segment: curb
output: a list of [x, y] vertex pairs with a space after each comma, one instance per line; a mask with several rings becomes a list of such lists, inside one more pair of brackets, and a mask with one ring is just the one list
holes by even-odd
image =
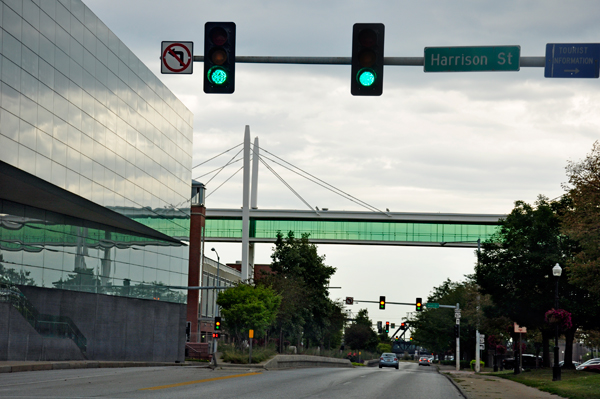
[[197, 366], [192, 363], [174, 363], [152, 362], [122, 362], [100, 361], [91, 361], [87, 362], [83, 362], [59, 362], [35, 363], [12, 365], [6, 365], [0, 366], [0, 373], [8, 373], [32, 371], [57, 370], [91, 368], [113, 368], [136, 367], [154, 367], [177, 366], [182, 367]]
[[440, 374], [447, 378], [457, 390], [461, 396], [462, 396], [466, 399], [469, 397], [466, 394], [460, 387], [453, 379], [450, 375], [445, 373], [441, 372], [439, 367], [436, 367], [437, 370], [439, 374]]

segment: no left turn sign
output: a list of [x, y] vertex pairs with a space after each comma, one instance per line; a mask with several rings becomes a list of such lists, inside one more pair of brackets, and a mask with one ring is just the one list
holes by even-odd
[[161, 74], [193, 74], [193, 42], [188, 42], [182, 41], [178, 42], [170, 41], [163, 41], [161, 48]]

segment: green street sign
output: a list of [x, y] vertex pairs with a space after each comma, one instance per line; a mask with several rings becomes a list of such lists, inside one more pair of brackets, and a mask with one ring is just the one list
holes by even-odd
[[487, 71], [519, 71], [520, 67], [520, 46], [481, 46], [479, 47], [426, 47], [424, 50], [424, 72], [464, 72]]
[[426, 307], [429, 308], [439, 308], [439, 303], [426, 303]]

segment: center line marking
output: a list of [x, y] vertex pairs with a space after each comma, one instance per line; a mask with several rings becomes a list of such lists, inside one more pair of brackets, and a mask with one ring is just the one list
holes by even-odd
[[213, 381], [235, 378], [263, 374], [260, 372], [256, 372], [254, 373], [250, 373], [233, 375], [206, 379], [179, 383], [167, 385], [139, 389], [142, 390], [155, 390], [164, 389], [182, 386], [196, 384]]

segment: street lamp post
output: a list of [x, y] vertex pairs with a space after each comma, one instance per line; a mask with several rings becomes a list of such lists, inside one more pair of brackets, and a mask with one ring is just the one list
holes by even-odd
[[[555, 333], [554, 359], [553, 372], [553, 381], [561, 381], [561, 369], [559, 363], [559, 349], [558, 344], [559, 326], [557, 322]], [[558, 310], [559, 304], [558, 288], [559, 282], [560, 277], [562, 273], [562, 269], [558, 263], [552, 268], [552, 272], [556, 279], [555, 304], [555, 310]]]
[[[211, 251], [215, 252], [215, 253], [217, 257], [217, 281], [215, 285], [215, 286], [220, 287], [219, 278], [220, 262], [220, 258], [218, 252], [214, 249], [216, 248], [211, 248]], [[213, 341], [213, 357], [215, 368], [217, 365], [216, 355], [217, 349], [217, 342], [214, 338]], [[217, 287], [214, 297], [214, 302], [215, 316], [218, 316], [219, 314], [218, 308], [216, 303], [218, 294], [219, 293], [219, 289]]]

